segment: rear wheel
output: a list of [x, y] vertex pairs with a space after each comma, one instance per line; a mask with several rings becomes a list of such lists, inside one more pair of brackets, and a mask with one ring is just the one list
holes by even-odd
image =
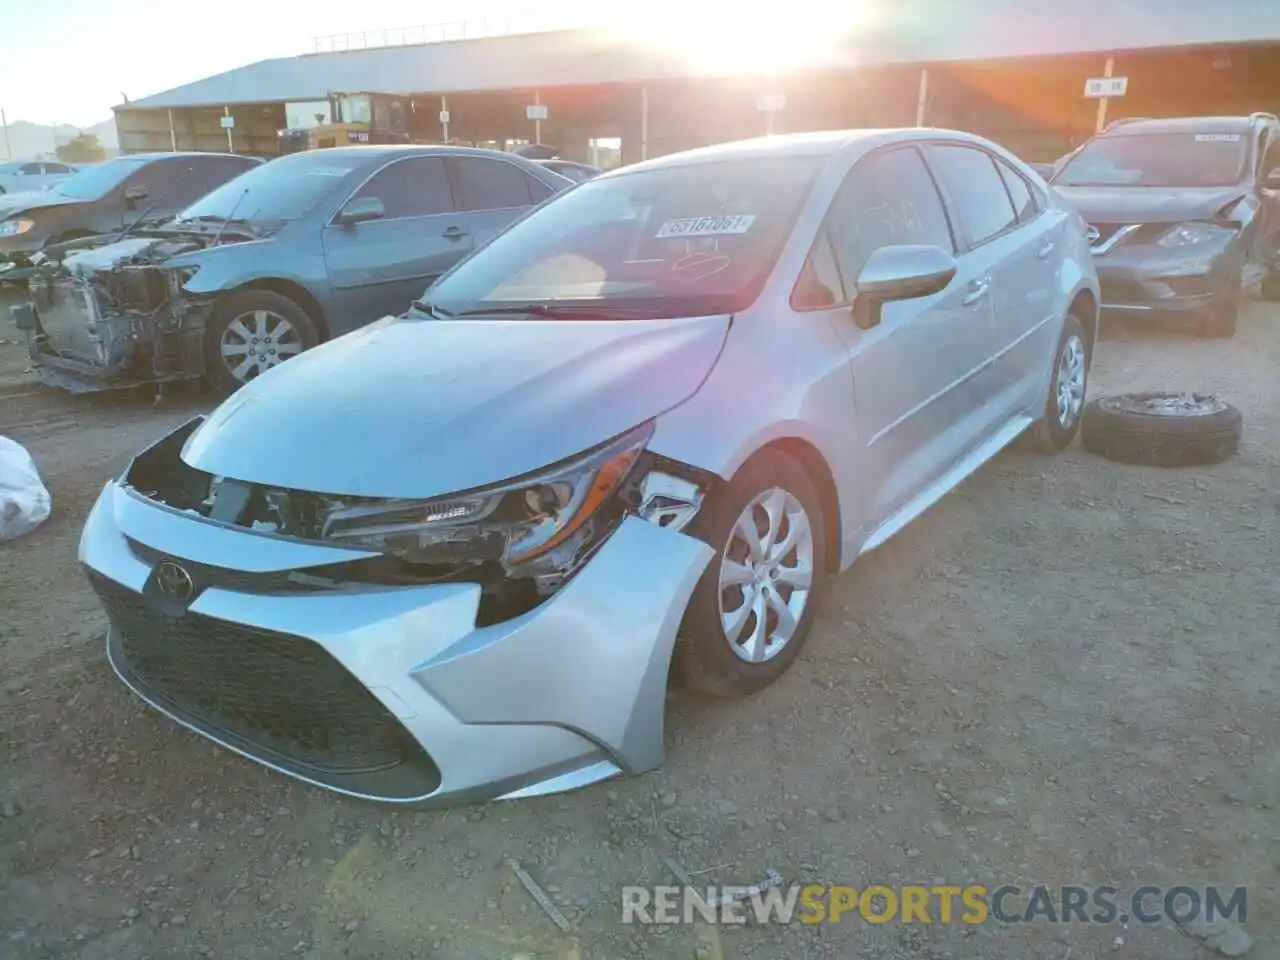
[[792, 664], [807, 638], [825, 577], [826, 557], [825, 522], [821, 498], [803, 466], [781, 452], [768, 451], [749, 462], [717, 496], [706, 504], [690, 531], [717, 550], [693, 594], [683, 622], [679, 672], [687, 686], [719, 696], [742, 696], [757, 692], [778, 679]]
[[289, 298], [272, 291], [250, 289], [231, 294], [217, 306], [205, 329], [204, 342], [206, 377], [214, 388], [223, 393], [230, 393], [288, 359], [316, 345], [320, 341], [316, 324], [304, 308]]
[[1035, 448], [1041, 452], [1051, 454], [1062, 451], [1071, 444], [1078, 432], [1087, 388], [1089, 357], [1083, 325], [1074, 314], [1068, 314], [1064, 322], [1052, 370], [1044, 413], [1031, 430], [1031, 439]]

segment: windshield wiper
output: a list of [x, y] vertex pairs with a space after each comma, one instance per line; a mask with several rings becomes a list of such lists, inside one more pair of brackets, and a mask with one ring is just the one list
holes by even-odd
[[535, 303], [501, 304], [488, 307], [470, 309], [459, 313], [458, 317], [479, 316], [527, 315], [565, 319], [585, 319], [648, 318], [652, 316], [652, 311], [636, 308], [606, 305], [579, 305]]
[[447, 319], [455, 315], [434, 305], [423, 299], [419, 299], [411, 302], [411, 307], [418, 312], [424, 313], [436, 319]]

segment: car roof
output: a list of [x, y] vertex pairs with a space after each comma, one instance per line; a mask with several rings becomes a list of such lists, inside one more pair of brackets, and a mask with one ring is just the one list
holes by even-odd
[[1254, 118], [1242, 116], [1214, 116], [1210, 117], [1196, 117], [1137, 119], [1124, 120], [1102, 132], [1100, 137], [1132, 136], [1156, 133], [1246, 133], [1252, 129]]
[[381, 145], [366, 144], [326, 148], [286, 155], [291, 156], [313, 155], [318, 153], [339, 158], [358, 158], [374, 160], [380, 158], [388, 159], [405, 156], [463, 156], [500, 157], [526, 163], [528, 160], [512, 153], [482, 148], [465, 147], [446, 145], [427, 145], [395, 144]]
[[169, 158], [219, 157], [229, 159], [258, 160], [258, 158], [245, 156], [237, 154], [201, 151], [180, 151], [176, 152], [150, 152], [123, 154], [116, 158], [123, 160], [149, 162]]
[[990, 146], [988, 142], [965, 132], [939, 128], [918, 128], [912, 127], [823, 131], [767, 136], [698, 148], [653, 159], [608, 172], [604, 176], [615, 176], [645, 169], [726, 161], [757, 160], [771, 157], [832, 156], [848, 148], [860, 146], [867, 150], [885, 144], [918, 140], [951, 140]]

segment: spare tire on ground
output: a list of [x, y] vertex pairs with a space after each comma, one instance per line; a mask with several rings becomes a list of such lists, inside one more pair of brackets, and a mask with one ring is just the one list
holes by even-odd
[[1170, 467], [1209, 464], [1226, 460], [1237, 452], [1242, 432], [1242, 414], [1238, 409], [1214, 396], [1191, 393], [1153, 392], [1127, 394], [1101, 398], [1086, 405], [1082, 421], [1082, 443], [1086, 449], [1118, 462]]

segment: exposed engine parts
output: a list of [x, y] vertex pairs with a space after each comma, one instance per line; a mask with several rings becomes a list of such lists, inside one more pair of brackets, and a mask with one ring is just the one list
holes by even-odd
[[186, 273], [164, 265], [170, 258], [206, 247], [207, 239], [185, 235], [132, 237], [99, 246], [71, 251], [60, 261], [44, 261], [28, 281], [34, 315], [26, 319], [35, 352], [56, 362], [72, 377], [79, 376], [119, 386], [131, 382], [160, 382], [197, 376], [203, 371], [198, 331], [203, 327], [205, 305], [190, 303], [180, 289]]

